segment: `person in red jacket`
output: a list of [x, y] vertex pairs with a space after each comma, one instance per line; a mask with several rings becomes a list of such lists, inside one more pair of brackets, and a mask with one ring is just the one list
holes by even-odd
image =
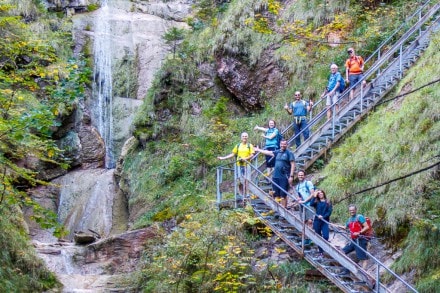
[[357, 214], [357, 207], [354, 205], [350, 205], [349, 208], [350, 217], [346, 223], [346, 228], [350, 230], [351, 241], [342, 249], [345, 254], [349, 254], [350, 252], [355, 251], [357, 259], [363, 268], [366, 269], [368, 257], [366, 253], [368, 241], [367, 237], [361, 235], [369, 229], [368, 223], [363, 215]]

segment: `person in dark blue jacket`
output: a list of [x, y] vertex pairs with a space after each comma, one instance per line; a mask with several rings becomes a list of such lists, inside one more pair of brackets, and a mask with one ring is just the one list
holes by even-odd
[[[326, 240], [328, 241], [329, 237], [329, 226], [328, 222], [330, 221], [330, 217], [332, 212], [332, 206], [325, 193], [324, 190], [316, 189], [312, 196], [306, 200], [311, 200], [310, 206], [314, 207], [316, 210], [316, 214], [313, 223], [313, 228], [316, 233], [320, 235]], [[319, 251], [322, 257], [323, 250], [319, 246]]]

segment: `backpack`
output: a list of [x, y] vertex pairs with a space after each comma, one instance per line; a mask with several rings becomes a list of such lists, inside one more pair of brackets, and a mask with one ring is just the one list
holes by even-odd
[[[358, 238], [358, 236], [354, 236], [353, 233], [355, 232], [359, 232], [363, 229], [362, 225], [359, 220], [359, 215], [357, 215], [355, 221], [349, 223], [349, 228], [352, 240]], [[370, 227], [361, 235], [368, 241], [372, 239], [374, 235], [374, 230], [371, 223], [371, 219], [368, 217], [364, 217], [366, 221], [368, 227]]]
[[[305, 187], [309, 195], [311, 194], [309, 186], [307, 183], [307, 182], [311, 182], [310, 180], [306, 180], [304, 181]], [[302, 199], [302, 200], [306, 200], [306, 198], [303, 198], [302, 194], [299, 191], [299, 183], [296, 187], [296, 190], [298, 194]], [[311, 183], [312, 185], [313, 187], [313, 183]]]
[[283, 139], [283, 136], [279, 130], [278, 131], [278, 132], [276, 136], [277, 142], [277, 149], [280, 149], [280, 143]]
[[340, 83], [338, 91], [339, 89], [339, 93], [341, 93], [345, 90], [346, 86], [344, 78], [341, 77], [343, 76], [339, 73], [340, 78], [339, 81]]

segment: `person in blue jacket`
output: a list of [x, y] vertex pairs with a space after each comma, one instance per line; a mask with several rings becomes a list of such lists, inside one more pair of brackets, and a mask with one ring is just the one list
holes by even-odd
[[[278, 149], [279, 149], [279, 140], [278, 142], [279, 131], [276, 127], [276, 122], [272, 119], [268, 121], [268, 128], [262, 127], [256, 125], [253, 130], [259, 130], [264, 132], [264, 133], [260, 135], [265, 138], [265, 144], [264, 149], [270, 151], [274, 151]], [[265, 160], [266, 158], [267, 176], [271, 174], [275, 165], [275, 161], [274, 157], [267, 155], [266, 154]]]
[[[329, 225], [330, 217], [332, 213], [332, 206], [325, 193], [324, 190], [316, 189], [312, 196], [307, 199], [306, 202], [310, 200], [310, 205], [316, 209], [316, 214], [313, 223], [313, 227], [314, 231], [328, 241], [329, 237]], [[321, 258], [323, 255], [323, 251], [321, 247], [318, 246]]]
[[308, 113], [313, 105], [312, 101], [307, 102], [301, 98], [301, 91], [296, 91], [294, 95], [296, 100], [289, 105], [286, 102], [284, 108], [289, 114], [293, 115], [294, 121], [293, 125], [296, 138], [295, 137], [295, 142], [297, 149], [301, 144], [301, 139], [299, 133], [302, 132], [305, 141], [309, 138], [309, 129], [307, 123], [307, 117]]

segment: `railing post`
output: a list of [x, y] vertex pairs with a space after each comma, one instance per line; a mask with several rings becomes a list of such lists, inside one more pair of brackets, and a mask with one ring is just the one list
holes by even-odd
[[220, 186], [222, 182], [222, 177], [223, 169], [220, 167], [221, 168], [217, 168], [217, 182], [216, 186], [217, 192], [217, 208], [220, 209], [220, 204], [222, 199], [222, 195], [220, 190]]
[[[378, 56], [377, 61], [380, 60], [381, 56], [381, 52], [380, 49], [382, 48], [379, 48], [378, 52]], [[377, 75], [380, 75], [380, 66], [377, 71]]]
[[234, 199], [235, 197], [234, 206], [235, 210], [238, 206], [237, 205], [238, 197], [237, 199], [238, 189], [238, 175], [239, 169], [237, 164], [235, 162], [234, 165]]
[[375, 289], [376, 287], [376, 292], [379, 292], [380, 286], [380, 265], [381, 264], [377, 263], [376, 272], [376, 284]]
[[399, 50], [399, 75], [400, 79], [402, 78], [403, 74], [403, 58], [402, 54], [403, 50], [403, 44], [401, 44]]
[[334, 140], [335, 134], [335, 126], [336, 114], [337, 102], [332, 105], [332, 123], [331, 121], [332, 125], [332, 140]]
[[363, 85], [361, 80], [360, 89], [361, 100], [360, 109], [361, 113], [363, 112], [363, 108], [364, 96]]
[[302, 205], [301, 204], [300, 209], [302, 212], [301, 219], [302, 217], [302, 242], [301, 251], [302, 255], [304, 255], [305, 237], [305, 219], [306, 209], [304, 205]]

